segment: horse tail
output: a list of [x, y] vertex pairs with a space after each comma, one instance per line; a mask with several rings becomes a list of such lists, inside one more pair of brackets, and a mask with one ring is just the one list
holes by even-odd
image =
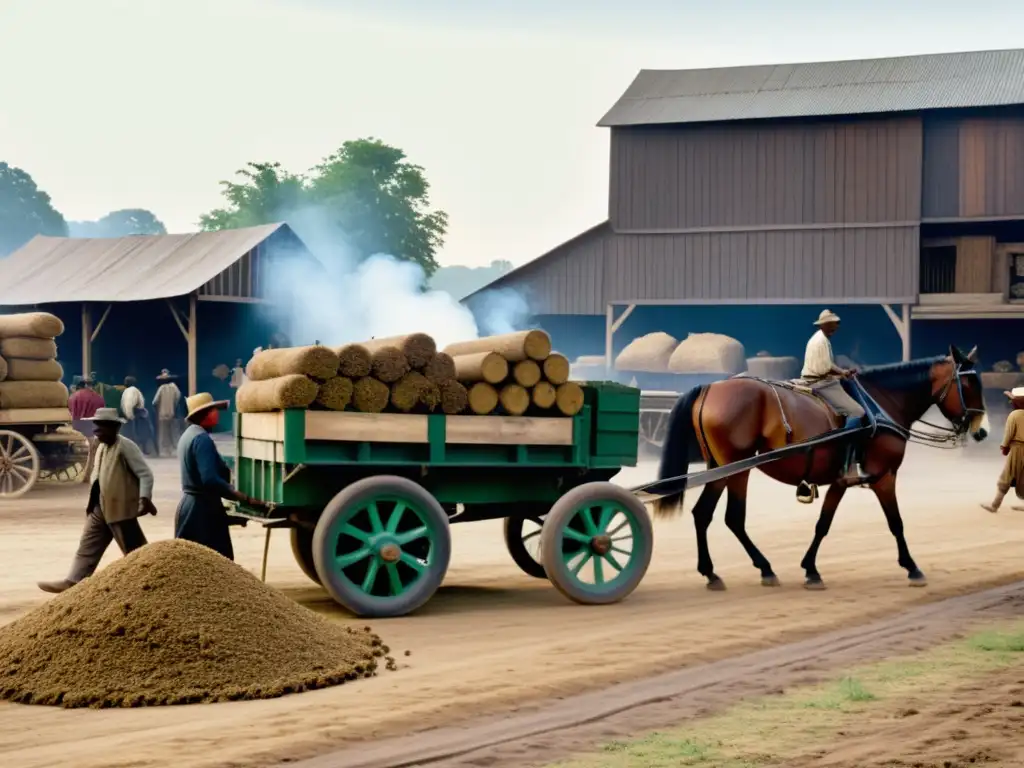
[[[707, 384], [692, 389], [684, 396], [678, 400], [669, 415], [665, 441], [660, 461], [658, 479], [661, 480], [686, 474], [691, 460], [699, 460], [702, 456], [697, 434], [693, 424], [693, 409], [703, 393], [707, 388]], [[681, 508], [686, 489], [684, 479], [681, 483], [681, 489], [675, 492], [661, 497], [653, 503], [654, 517], [666, 518], [676, 516]]]

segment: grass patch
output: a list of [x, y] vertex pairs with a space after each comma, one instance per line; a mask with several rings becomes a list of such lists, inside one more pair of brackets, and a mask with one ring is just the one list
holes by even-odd
[[643, 735], [637, 739], [607, 743], [599, 751], [556, 764], [549, 768], [751, 768], [785, 764], [789, 760], [820, 754], [821, 747], [833, 741], [837, 733], [857, 724], [857, 715], [882, 717], [907, 699], [920, 698], [928, 702], [978, 676], [1024, 662], [1024, 621], [990, 629], [922, 653], [860, 667], [828, 683], [742, 703], [721, 714], [688, 723], [680, 728]]

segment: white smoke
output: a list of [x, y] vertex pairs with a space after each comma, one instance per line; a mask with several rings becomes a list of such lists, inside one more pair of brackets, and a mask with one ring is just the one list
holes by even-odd
[[447, 292], [425, 289], [426, 276], [420, 265], [378, 253], [360, 262], [346, 241], [346, 237], [314, 210], [305, 210], [286, 218], [289, 224], [322, 265], [322, 270], [295, 251], [278, 249], [270, 253], [267, 295], [281, 330], [297, 345], [320, 343], [334, 345], [380, 337], [419, 332], [430, 334], [441, 348], [454, 341], [473, 339], [479, 335], [515, 331], [529, 316], [525, 301], [512, 291], [502, 291], [496, 301], [488, 301], [480, 329], [472, 312]]
[[528, 303], [521, 293], [510, 288], [499, 288], [484, 291], [472, 301], [474, 313], [482, 335], [495, 335], [509, 333], [524, 329], [528, 323], [531, 315]]

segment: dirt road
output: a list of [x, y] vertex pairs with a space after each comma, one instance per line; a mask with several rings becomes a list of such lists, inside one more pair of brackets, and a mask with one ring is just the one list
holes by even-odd
[[[901, 496], [911, 550], [931, 582], [923, 591], [908, 588], [880, 509], [869, 490], [848, 493], [818, 562], [830, 591], [804, 592], [798, 563], [811, 537], [817, 508], [795, 504], [791, 490], [757, 475], [752, 482], [748, 529], [783, 581], [782, 589], [761, 588], [757, 573], [719, 518], [712, 529], [711, 544], [717, 570], [730, 586], [726, 593], [708, 593], [696, 573], [692, 526], [688, 518], [656, 525], [655, 559], [645, 581], [629, 600], [617, 606], [586, 608], [569, 604], [549, 585], [521, 575], [504, 551], [498, 522], [455, 526], [452, 565], [444, 589], [416, 616], [373, 623], [399, 657], [401, 671], [354, 684], [275, 700], [153, 710], [64, 711], [0, 704], [0, 750], [5, 766], [36, 767], [272, 765], [279, 758], [297, 759], [335, 750], [350, 740], [435, 727], [490, 711], [529, 710], [548, 699], [792, 640], [901, 611], [911, 605], [1024, 577], [1024, 513], [986, 514], [977, 503], [989, 497], [1001, 457], [992, 441], [961, 454], [913, 447], [901, 478]], [[34, 587], [35, 580], [61, 577], [70, 563], [82, 518], [82, 489], [46, 489], [0, 509], [0, 621], [9, 621], [47, 598]], [[278, 532], [272, 545], [268, 581], [310, 608], [348, 620], [293, 564], [286, 536]], [[150, 539], [169, 537], [176, 498], [175, 466], [165, 461], [157, 466], [159, 518], [144, 521]], [[263, 532], [252, 526], [235, 534], [238, 562], [258, 571]], [[647, 464], [616, 479], [628, 486], [650, 477], [654, 467]]]

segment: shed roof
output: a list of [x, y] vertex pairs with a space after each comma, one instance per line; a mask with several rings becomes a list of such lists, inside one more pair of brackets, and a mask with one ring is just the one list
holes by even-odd
[[622, 97], [601, 120], [599, 126], [611, 127], [778, 118], [847, 115], [1024, 104], [1024, 50], [1002, 50], [908, 56], [891, 58], [686, 70], [641, 70]]
[[37, 236], [5, 259], [0, 259], [0, 307], [67, 302], [121, 302], [151, 300], [185, 295], [197, 290], [278, 231], [289, 227], [281, 222], [254, 227], [187, 234], [112, 238], [69, 238]]

